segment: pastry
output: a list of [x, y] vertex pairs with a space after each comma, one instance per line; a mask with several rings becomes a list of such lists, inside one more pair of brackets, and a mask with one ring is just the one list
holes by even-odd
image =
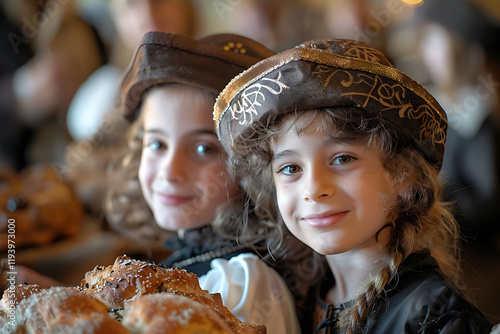
[[82, 291], [91, 295], [105, 304], [111, 309], [117, 309], [124, 308], [126, 303], [140, 296], [155, 293], [162, 292], [183, 291], [198, 294], [203, 292], [199, 285], [197, 276], [184, 270], [163, 268], [155, 264], [132, 259], [126, 256], [121, 256], [116, 258], [114, 264], [107, 267], [97, 266], [91, 271], [87, 272], [84, 279], [81, 282]]
[[103, 303], [73, 287], [54, 287], [49, 289], [45, 289], [37, 293], [33, 294], [28, 298], [21, 301], [16, 308], [16, 330], [21, 333], [88, 333], [99, 334], [112, 333], [123, 334], [130, 333], [116, 320], [111, 318], [108, 314], [107, 308]]
[[228, 334], [233, 334], [235, 333], [221, 317], [219, 313], [212, 309], [187, 297], [170, 293], [157, 293], [151, 295], [143, 296], [129, 303], [126, 308], [123, 317], [122, 323], [132, 333], [137, 334], [141, 333], [156, 334], [166, 333], [173, 334], [199, 333]]
[[0, 251], [6, 252], [9, 246], [8, 242], [9, 234], [15, 234], [15, 246], [18, 250], [23, 247], [44, 245], [58, 239], [73, 236], [82, 229], [84, 215], [83, 206], [68, 184], [60, 180], [55, 170], [50, 165], [38, 164], [27, 167], [18, 174], [6, 170], [0, 171]]

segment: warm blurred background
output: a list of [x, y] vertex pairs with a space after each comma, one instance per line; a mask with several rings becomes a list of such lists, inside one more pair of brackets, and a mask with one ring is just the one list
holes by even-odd
[[126, 254], [153, 260], [165, 257], [160, 244], [164, 237], [160, 230], [149, 240], [140, 242], [115, 230], [109, 220], [126, 219], [139, 226], [151, 217], [148, 212], [120, 218], [107, 216], [104, 207], [109, 180], [106, 173], [112, 156], [125, 146], [124, 129], [127, 125], [117, 116], [115, 105], [120, 78], [143, 34], [151, 30], [180, 33], [197, 37], [223, 32], [241, 34], [255, 39], [276, 51], [284, 50], [307, 40], [331, 37], [359, 39], [385, 52], [394, 65], [427, 87], [447, 111], [450, 125], [443, 175], [448, 182], [447, 195], [453, 202], [464, 233], [463, 252], [466, 290], [473, 302], [495, 323], [500, 321], [500, 70], [500, 1], [486, 0], [120, 0], [0, 0], [0, 225], [2, 257], [6, 257], [9, 218], [16, 220], [16, 262], [68, 284], [78, 284], [84, 273], [98, 264], [110, 264], [117, 255]]

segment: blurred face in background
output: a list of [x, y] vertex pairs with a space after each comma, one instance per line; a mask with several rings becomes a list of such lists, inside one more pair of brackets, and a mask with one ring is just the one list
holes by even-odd
[[110, 0], [111, 10], [116, 26], [118, 34], [128, 47], [135, 49], [139, 44], [144, 34], [150, 31], [156, 31], [189, 35], [194, 34], [194, 9], [190, 1], [186, 0]]
[[452, 36], [442, 27], [436, 24], [427, 24], [422, 30], [421, 46], [420, 50], [423, 63], [426, 67], [432, 83], [436, 85], [439, 90], [450, 91], [454, 89], [456, 78], [453, 77], [456, 67], [456, 61], [459, 57], [454, 55], [454, 52], [459, 50], [454, 50]]
[[452, 31], [437, 23], [428, 22], [420, 28], [419, 52], [432, 84], [442, 93], [453, 99], [462, 97], [464, 93], [462, 89], [469, 87], [477, 87], [477, 80], [485, 70], [486, 58], [483, 47], [477, 42], [468, 41]]
[[197, 228], [210, 224], [215, 217], [218, 208], [239, 193], [239, 187], [231, 181], [223, 160], [223, 149], [217, 137], [212, 116], [212, 108], [215, 97], [200, 89], [183, 85], [168, 85], [153, 89], [146, 94], [141, 109], [144, 125], [143, 147], [139, 170], [139, 180], [144, 197], [151, 209], [158, 225], [165, 230], [174, 231]]

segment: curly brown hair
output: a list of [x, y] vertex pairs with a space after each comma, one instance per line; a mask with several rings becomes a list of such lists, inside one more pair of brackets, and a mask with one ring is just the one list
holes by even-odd
[[290, 129], [284, 129], [280, 126], [287, 117], [295, 117], [294, 128], [299, 134], [310, 126], [317, 126], [325, 131], [326, 135], [345, 141], [365, 144], [379, 151], [383, 166], [397, 182], [405, 182], [406, 192], [399, 195], [395, 203], [389, 203], [388, 209], [394, 213], [395, 220], [388, 225], [391, 237], [385, 249], [390, 259], [389, 265], [381, 270], [367, 286], [364, 293], [358, 296], [355, 303], [343, 316], [340, 323], [343, 330], [355, 333], [360, 331], [367, 320], [368, 312], [379, 299], [383, 298], [385, 286], [396, 274], [400, 264], [412, 252], [428, 249], [438, 262], [442, 271], [450, 282], [458, 285], [460, 276], [458, 244], [459, 240], [459, 228], [447, 204], [442, 199], [442, 181], [436, 168], [422, 157], [412, 144], [412, 138], [407, 138], [404, 133], [387, 123], [367, 114], [363, 109], [355, 107], [335, 107], [286, 114], [271, 124], [251, 126], [241, 137], [234, 139], [229, 151], [228, 164], [232, 172], [240, 178], [242, 185], [255, 206], [255, 212], [258, 217], [263, 216], [259, 221], [265, 226], [269, 250], [282, 261], [289, 264], [288, 268], [294, 277], [305, 277], [299, 271], [308, 267], [308, 278], [299, 282], [304, 286], [292, 288], [292, 292], [303, 292], [310, 285], [315, 283], [313, 278], [320, 276], [324, 266], [320, 265], [313, 267], [307, 265], [315, 255], [313, 251], [297, 251], [297, 240], [291, 237], [284, 224], [277, 208], [275, 189], [271, 172], [272, 152], [270, 144], [272, 138]]

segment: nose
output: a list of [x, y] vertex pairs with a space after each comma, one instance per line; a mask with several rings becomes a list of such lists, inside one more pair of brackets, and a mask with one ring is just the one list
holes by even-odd
[[170, 150], [165, 156], [162, 160], [159, 173], [160, 178], [173, 183], [179, 182], [183, 182], [187, 180], [187, 163], [185, 155], [182, 151], [178, 150]]
[[305, 201], [309, 201], [316, 202], [328, 199], [334, 195], [336, 188], [334, 184], [334, 175], [333, 175], [323, 168], [317, 168], [317, 167], [310, 170], [305, 179], [304, 186], [303, 196]]

